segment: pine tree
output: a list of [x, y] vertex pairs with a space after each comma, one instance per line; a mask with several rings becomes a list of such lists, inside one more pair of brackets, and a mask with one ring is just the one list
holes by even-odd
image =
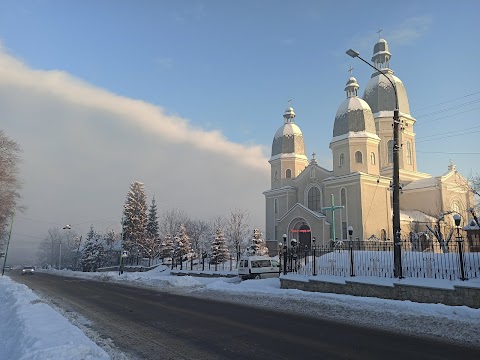
[[171, 234], [167, 233], [164, 239], [161, 243], [161, 257], [164, 258], [168, 258], [173, 256], [174, 246], [174, 242], [171, 236]]
[[158, 239], [159, 237], [159, 225], [157, 212], [157, 208], [155, 200], [155, 196], [152, 199], [151, 205], [149, 209], [148, 215], [148, 219], [146, 227], [146, 236], [151, 239]]
[[226, 240], [222, 230], [217, 227], [214, 238], [211, 245], [211, 260], [213, 264], [217, 264], [222, 263], [229, 259], [230, 255], [226, 244]]
[[86, 244], [82, 252], [82, 256], [80, 261], [83, 271], [96, 271], [100, 267], [101, 267], [105, 258], [105, 252], [104, 247], [102, 243], [99, 238], [98, 234], [94, 230], [92, 225], [90, 230], [87, 234]]
[[136, 256], [138, 261], [138, 257], [140, 254], [140, 250], [144, 243], [147, 221], [147, 212], [146, 197], [143, 183], [136, 181], [130, 185], [130, 189], [124, 206], [123, 217], [123, 246], [130, 254], [131, 261]]
[[186, 228], [184, 224], [180, 224], [179, 230], [175, 238], [176, 242], [175, 244], [176, 246], [176, 256], [183, 261], [184, 257], [191, 252], [191, 247], [190, 238], [187, 233]]
[[251, 245], [247, 248], [247, 254], [252, 255], [268, 255], [268, 249], [265, 244], [265, 240], [262, 238], [262, 234], [259, 229], [254, 229], [254, 232]]

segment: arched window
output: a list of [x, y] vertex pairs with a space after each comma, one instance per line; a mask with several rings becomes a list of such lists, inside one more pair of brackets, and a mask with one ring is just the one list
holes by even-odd
[[292, 176], [292, 174], [291, 169], [287, 169], [286, 172], [286, 178], [291, 178]]
[[385, 229], [381, 229], [381, 240], [386, 241], [387, 237], [386, 239], [386, 231]]
[[344, 155], [342, 152], [340, 155], [339, 161], [339, 165], [340, 167], [344, 165], [345, 165], [345, 160]]
[[363, 159], [362, 152], [358, 151], [355, 154], [355, 161], [356, 163], [360, 163], [360, 165], [363, 161]]
[[411, 143], [408, 141], [406, 145], [407, 155], [407, 164], [412, 165], [412, 156]]
[[311, 210], [316, 211], [320, 210], [321, 205], [320, 204], [320, 197], [321, 199], [320, 191], [317, 187], [313, 187], [309, 190], [308, 195], [308, 208]]
[[371, 164], [374, 165], [375, 165], [376, 161], [375, 154], [374, 152], [371, 152], [370, 156]]
[[387, 147], [388, 155], [387, 157], [388, 163], [393, 163], [393, 140], [389, 140], [387, 143]]

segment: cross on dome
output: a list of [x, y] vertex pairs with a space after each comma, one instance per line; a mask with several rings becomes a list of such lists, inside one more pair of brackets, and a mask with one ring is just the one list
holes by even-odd
[[350, 66], [348, 72], [350, 72], [350, 76], [352, 76], [352, 71], [353, 73], [354, 68]]
[[381, 33], [383, 30], [383, 28], [380, 28], [377, 32], [379, 36], [379, 39], [381, 39]]

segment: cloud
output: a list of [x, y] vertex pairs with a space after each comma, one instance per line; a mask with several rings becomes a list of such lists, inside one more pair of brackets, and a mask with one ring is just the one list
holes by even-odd
[[423, 16], [413, 17], [406, 20], [399, 26], [392, 31], [390, 38], [393, 42], [404, 45], [409, 44], [420, 38], [427, 32], [430, 30], [433, 21], [432, 16], [427, 15]]
[[80, 230], [86, 232], [92, 223], [99, 232], [118, 225], [119, 220], [107, 224], [97, 219], [121, 217], [122, 208], [130, 183], [136, 180], [144, 182], [149, 200], [154, 193], [160, 212], [175, 208], [184, 210], [193, 218], [209, 219], [218, 215], [227, 215], [230, 209], [241, 208], [250, 210], [251, 226], [264, 227], [264, 199], [262, 193], [269, 185], [269, 167], [264, 146], [239, 144], [230, 141], [218, 130], [208, 131], [191, 125], [187, 119], [169, 113], [162, 107], [116, 94], [83, 81], [63, 71], [48, 71], [32, 69], [0, 48], [0, 118], [6, 134], [17, 141], [23, 149], [22, 175], [24, 182], [23, 203], [29, 207], [25, 218], [46, 220], [46, 223], [16, 220], [14, 233], [35, 236], [37, 239], [13, 235], [11, 252], [24, 252], [25, 244], [30, 244], [31, 253], [24, 255], [31, 257], [39, 237], [43, 237], [52, 223], [81, 223], [87, 221]]

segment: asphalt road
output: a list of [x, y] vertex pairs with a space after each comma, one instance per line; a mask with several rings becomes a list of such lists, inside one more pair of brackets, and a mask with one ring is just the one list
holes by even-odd
[[134, 359], [239, 359], [243, 360], [304, 359], [398, 359], [406, 360], [419, 359], [480, 359], [480, 350], [408, 336], [271, 311], [234, 304], [183, 296], [106, 282], [99, 282], [40, 273], [30, 276], [21, 276], [13, 271], [9, 276], [25, 284], [38, 293], [54, 299], [54, 303], [69, 311], [75, 311], [93, 322], [93, 328], [105, 338], [111, 338], [117, 347]]

